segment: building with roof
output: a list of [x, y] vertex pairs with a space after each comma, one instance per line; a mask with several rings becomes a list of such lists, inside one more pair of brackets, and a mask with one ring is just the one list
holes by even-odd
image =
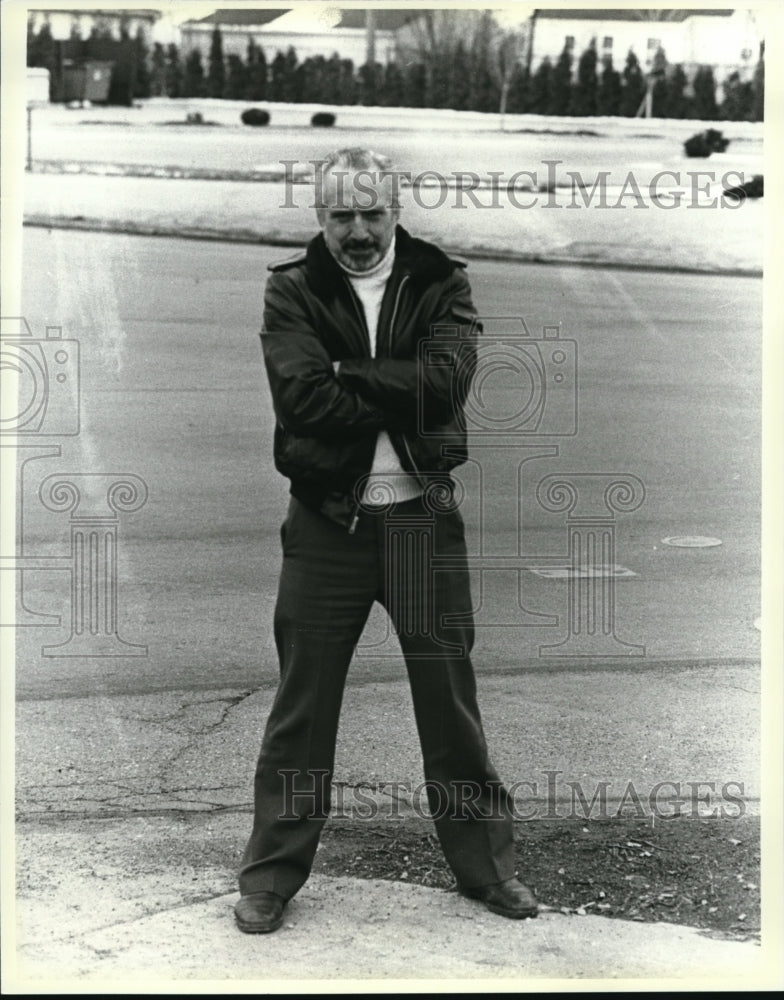
[[657, 50], [662, 47], [669, 64], [682, 64], [689, 77], [699, 65], [711, 65], [718, 82], [736, 70], [744, 80], [752, 74], [760, 53], [761, 31], [752, 11], [727, 9], [671, 9], [658, 11], [629, 8], [621, 10], [561, 8], [556, 10], [537, 10], [534, 22], [531, 68], [535, 70], [546, 57], [555, 62], [567, 43], [572, 49], [576, 60], [595, 38], [599, 58], [611, 56], [616, 69], [622, 69], [630, 49], [636, 55], [643, 69], [650, 69]]
[[[520, 4], [521, 23], [532, 36], [530, 67], [533, 72], [546, 57], [554, 63], [568, 43], [576, 60], [595, 38], [599, 57], [612, 57], [615, 68], [621, 70], [631, 49], [644, 69], [650, 69], [657, 50], [662, 48], [670, 65], [681, 64], [690, 78], [699, 65], [711, 65], [719, 85], [732, 71], [749, 80], [759, 57], [762, 34], [753, 11], [727, 8], [667, 9], [663, 10], [559, 7], [551, 9], [536, 9]], [[216, 25], [221, 31], [224, 54], [245, 57], [250, 39], [263, 50], [268, 61], [293, 46], [299, 60], [318, 55], [328, 58], [335, 53], [359, 66], [367, 61], [367, 8], [335, 8], [315, 2], [294, 8], [219, 9], [197, 19], [188, 20], [180, 25], [180, 44], [184, 53], [197, 48], [206, 60]], [[421, 47], [428, 34], [422, 23], [427, 10], [401, 7], [372, 9], [375, 60], [386, 64], [402, 49]], [[455, 10], [451, 13], [452, 29], [470, 34], [481, 8]], [[509, 17], [514, 7], [505, 12], [504, 27], [512, 27]], [[444, 17], [443, 9], [436, 14], [436, 20]]]
[[[220, 27], [224, 56], [235, 54], [244, 58], [251, 40], [262, 49], [269, 62], [277, 52], [285, 52], [293, 46], [300, 61], [313, 56], [331, 57], [335, 52], [343, 59], [351, 59], [355, 65], [364, 64], [367, 54], [367, 9], [344, 9], [313, 4], [312, 6], [289, 9], [258, 8], [254, 9], [219, 9], [203, 18], [186, 21], [180, 26], [181, 48], [185, 53], [197, 48], [207, 58], [215, 28]], [[374, 9], [372, 13], [376, 60], [385, 63], [393, 58], [396, 50], [396, 33], [401, 26], [416, 16], [416, 10]]]

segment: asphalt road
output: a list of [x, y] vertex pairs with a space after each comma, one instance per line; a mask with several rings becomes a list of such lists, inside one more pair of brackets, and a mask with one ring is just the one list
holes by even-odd
[[[66, 574], [45, 568], [25, 573], [25, 604], [32, 612], [63, 615], [63, 626], [21, 628], [18, 691], [21, 698], [104, 692], [272, 684], [276, 671], [270, 628], [279, 558], [278, 529], [286, 504], [286, 484], [271, 465], [271, 409], [257, 339], [266, 264], [281, 253], [272, 248], [27, 229], [24, 236], [24, 313], [36, 338], [54, 324], [81, 346], [80, 435], [39, 440], [61, 445], [62, 455], [28, 460], [23, 476], [23, 543], [26, 556], [69, 556], [69, 515], [45, 509], [36, 495], [40, 483], [55, 472], [132, 473], [146, 482], [150, 495], [142, 508], [119, 516], [117, 593], [119, 635], [127, 642], [147, 645], [147, 655], [100, 657], [41, 656], [41, 647], [67, 640], [70, 600]], [[484, 317], [523, 317], [535, 339], [545, 325], [559, 326], [562, 341], [576, 341], [577, 434], [560, 437], [474, 437], [473, 460], [460, 473], [467, 497], [463, 508], [476, 561], [475, 590], [479, 613], [477, 671], [572, 670], [587, 666], [586, 635], [557, 661], [538, 652], [567, 638], [567, 582], [533, 573], [530, 566], [568, 563], [566, 514], [546, 511], [534, 496], [537, 483], [555, 473], [631, 474], [643, 484], [645, 497], [637, 511], [615, 514], [615, 562], [633, 574], [615, 579], [615, 636], [645, 654], [629, 657], [629, 646], [599, 649], [601, 662], [637, 670], [673, 663], [751, 661], [758, 656], [759, 476], [760, 281], [474, 261], [470, 268], [477, 306]], [[373, 616], [351, 676], [354, 684], [400, 675], [400, 661], [387, 642], [383, 617]], [[500, 427], [515, 383], [491, 374], [484, 383], [486, 428]], [[671, 536], [709, 536], [723, 544], [707, 548], [671, 548], [661, 541]], [[492, 335], [514, 329], [514, 319], [487, 320], [485, 352], [499, 352]], [[500, 571], [489, 557], [519, 554], [526, 566]], [[583, 489], [587, 506], [597, 500]]]

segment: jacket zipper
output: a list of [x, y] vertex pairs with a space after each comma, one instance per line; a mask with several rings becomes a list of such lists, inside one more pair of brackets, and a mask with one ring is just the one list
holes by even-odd
[[[389, 357], [394, 327], [403, 288], [410, 277], [406, 273], [402, 278], [396, 294], [392, 315], [388, 329], [388, 335], [386, 339], [387, 355]], [[366, 336], [368, 349], [370, 352], [370, 344], [369, 331], [355, 292], [349, 280], [345, 278], [361, 324]], [[401, 438], [410, 462], [415, 477], [420, 486], [424, 489], [424, 482], [411, 453], [410, 447], [405, 435], [401, 433]], [[360, 505], [358, 502], [353, 509], [353, 516], [347, 532], [352, 535], [355, 533], [359, 518]]]
[[402, 292], [405, 285], [409, 278], [409, 274], [404, 274], [397, 291], [391, 319], [388, 330], [387, 345], [387, 356], [389, 356], [391, 351], [391, 343], [393, 331]]
[[[343, 274], [344, 278], [362, 330], [365, 336], [365, 343], [369, 356], [372, 356], [368, 326], [361, 305], [349, 279]], [[348, 528], [348, 534], [353, 535], [356, 530], [359, 518], [360, 507], [360, 503], [356, 502], [352, 508], [352, 518]]]
[[[388, 354], [391, 352], [391, 343], [393, 335], [395, 322], [401, 295], [403, 288], [409, 278], [409, 274], [405, 274], [402, 279], [397, 292], [388, 334], [387, 342]], [[401, 432], [400, 435], [411, 465], [415, 477], [420, 486], [424, 489], [425, 487], [422, 477], [414, 460], [407, 440], [404, 433]]]

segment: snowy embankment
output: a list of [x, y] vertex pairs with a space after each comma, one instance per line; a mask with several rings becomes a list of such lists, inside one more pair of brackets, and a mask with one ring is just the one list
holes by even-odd
[[[246, 102], [154, 100], [138, 108], [38, 109], [34, 129], [34, 170], [25, 177], [26, 222], [298, 245], [314, 232], [312, 169], [308, 161], [335, 146], [366, 145], [388, 152], [414, 182], [402, 181], [403, 221], [409, 229], [463, 254], [733, 273], [759, 273], [762, 266], [762, 200], [739, 203], [723, 195], [726, 187], [762, 171], [762, 125], [753, 123], [710, 123], [731, 139], [728, 151], [703, 160], [685, 158], [682, 141], [707, 123], [664, 120], [507, 116], [501, 132], [498, 116], [467, 112], [336, 107], [337, 127], [317, 130], [307, 125], [317, 106], [263, 104], [273, 115], [270, 127], [253, 129], [238, 123]], [[201, 113], [205, 126], [185, 125], [188, 114]]]

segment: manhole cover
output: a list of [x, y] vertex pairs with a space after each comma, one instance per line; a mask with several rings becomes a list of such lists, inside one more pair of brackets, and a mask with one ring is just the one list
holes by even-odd
[[635, 572], [617, 564], [609, 565], [586, 565], [581, 567], [561, 566], [537, 567], [529, 567], [530, 572], [547, 579], [558, 579], [628, 577], [636, 576]]
[[673, 536], [662, 539], [663, 544], [675, 547], [693, 548], [710, 547], [721, 545], [722, 541], [717, 538], [706, 536]]

